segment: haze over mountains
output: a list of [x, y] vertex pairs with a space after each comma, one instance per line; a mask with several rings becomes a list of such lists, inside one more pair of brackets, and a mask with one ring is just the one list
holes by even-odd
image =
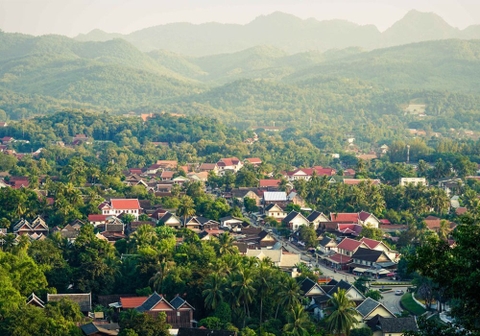
[[304, 20], [289, 14], [278, 12], [259, 17], [246, 25], [210, 23], [196, 25], [188, 23], [176, 23], [156, 26], [136, 31], [126, 35], [118, 34], [112, 34], [97, 30], [75, 37], [80, 41], [105, 41], [116, 38], [121, 38], [130, 42], [142, 51], [149, 51], [161, 49], [191, 56], [201, 56], [236, 52], [260, 45], [271, 45], [289, 54], [298, 53], [313, 50], [325, 51], [331, 49], [342, 49], [354, 46], [368, 50], [423, 41], [455, 38], [466, 39], [480, 39], [480, 25], [471, 26], [461, 30], [451, 26], [439, 16], [433, 13], [424, 13], [412, 10], [386, 31], [381, 32], [373, 25], [359, 25], [345, 20], [335, 20], [319, 21], [313, 18]]

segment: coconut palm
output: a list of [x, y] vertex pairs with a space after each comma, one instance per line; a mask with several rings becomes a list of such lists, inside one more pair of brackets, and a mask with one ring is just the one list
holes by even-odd
[[280, 289], [278, 292], [278, 302], [277, 309], [275, 315], [275, 319], [277, 318], [279, 309], [281, 306], [288, 310], [289, 309], [294, 306], [300, 302], [300, 297], [301, 293], [300, 286], [294, 278], [290, 278], [285, 277], [285, 279], [282, 279]]
[[225, 282], [225, 278], [217, 273], [212, 273], [208, 278], [205, 284], [205, 288], [202, 292], [204, 299], [205, 307], [210, 309], [215, 310], [219, 303], [223, 302], [223, 295], [222, 293]]
[[182, 196], [180, 200], [180, 204], [177, 209], [177, 215], [183, 217], [183, 226], [185, 227], [186, 222], [186, 218], [194, 215], [195, 213], [194, 203], [191, 197], [187, 196]]
[[233, 244], [234, 240], [232, 236], [227, 232], [223, 233], [218, 236], [218, 247], [217, 251], [219, 255], [225, 255], [234, 254], [236, 250], [236, 248]]
[[273, 264], [270, 258], [267, 257], [260, 261], [256, 275], [256, 288], [258, 291], [258, 295], [260, 299], [260, 319], [259, 317], [260, 328], [262, 324], [263, 312], [263, 306], [264, 298], [270, 294], [270, 290], [272, 286], [271, 277], [272, 279], [272, 268]]
[[436, 213], [444, 213], [449, 210], [450, 205], [450, 201], [448, 196], [444, 190], [439, 188], [432, 188], [429, 193], [429, 202], [430, 204], [433, 208]]
[[[237, 306], [242, 305], [246, 316], [250, 317], [249, 305], [253, 300], [253, 295], [255, 294], [256, 290], [253, 285], [254, 280], [252, 271], [250, 268], [242, 267], [237, 272], [232, 275], [231, 288], [236, 297], [237, 303], [236, 301]], [[243, 325], [245, 326], [245, 317]]]
[[327, 324], [327, 330], [336, 335], [346, 334], [346, 336], [349, 336], [351, 328], [357, 323], [356, 317], [358, 313], [355, 309], [355, 303], [346, 296], [346, 291], [343, 289], [339, 289], [328, 302], [329, 305], [332, 306], [332, 312], [330, 316], [328, 316], [326, 320]]
[[289, 334], [287, 335], [300, 336], [309, 336], [308, 327], [312, 324], [308, 315], [301, 304], [295, 304], [290, 310], [287, 315], [287, 324], [285, 324], [283, 330]]
[[154, 228], [153, 228], [149, 225], [141, 225], [131, 236], [131, 240], [136, 249], [137, 249], [143, 246], [153, 246], [157, 240], [157, 236]]

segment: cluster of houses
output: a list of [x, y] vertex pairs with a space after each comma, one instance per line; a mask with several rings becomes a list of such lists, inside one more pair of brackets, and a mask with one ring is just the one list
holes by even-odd
[[418, 325], [415, 317], [398, 317], [389, 309], [383, 304], [371, 298], [367, 297], [352, 284], [343, 280], [337, 281], [333, 279], [325, 283], [317, 283], [306, 277], [301, 284], [301, 290], [304, 296], [309, 302], [306, 306], [306, 310], [313, 314], [316, 318], [323, 318], [329, 307], [329, 301], [340, 289], [345, 290], [347, 297], [355, 303], [355, 309], [357, 313], [357, 323], [354, 328], [360, 328], [365, 327], [370, 328], [375, 336], [381, 336], [402, 335], [408, 331], [418, 331]]

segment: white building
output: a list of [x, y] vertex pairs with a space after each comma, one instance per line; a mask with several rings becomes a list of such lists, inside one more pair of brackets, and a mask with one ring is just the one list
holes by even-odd
[[111, 199], [110, 202], [104, 202], [98, 206], [101, 211], [103, 215], [113, 215], [117, 216], [123, 213], [134, 215], [135, 219], [138, 219], [140, 212], [141, 208], [138, 199]]

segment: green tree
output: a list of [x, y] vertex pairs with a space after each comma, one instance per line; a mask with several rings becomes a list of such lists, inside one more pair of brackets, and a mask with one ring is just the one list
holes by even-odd
[[202, 293], [204, 300], [205, 307], [209, 309], [215, 310], [220, 303], [222, 302], [223, 298], [223, 291], [225, 283], [225, 279], [217, 273], [213, 273], [208, 278], [205, 283], [205, 288]]
[[326, 320], [327, 324], [327, 330], [332, 333], [336, 335], [344, 334], [348, 336], [350, 335], [350, 331], [357, 323], [356, 317], [358, 313], [355, 309], [355, 303], [347, 297], [345, 290], [339, 289], [332, 297], [328, 302], [332, 309], [332, 313], [328, 316]]
[[195, 213], [195, 208], [194, 203], [191, 197], [187, 196], [182, 196], [180, 199], [180, 203], [177, 209], [177, 215], [181, 217], [183, 217], [183, 226], [185, 226], [187, 217], [193, 216]]
[[308, 315], [301, 304], [296, 304], [288, 311], [287, 316], [287, 323], [282, 329], [290, 335], [299, 336], [306, 336], [310, 335], [309, 330], [312, 323]]

